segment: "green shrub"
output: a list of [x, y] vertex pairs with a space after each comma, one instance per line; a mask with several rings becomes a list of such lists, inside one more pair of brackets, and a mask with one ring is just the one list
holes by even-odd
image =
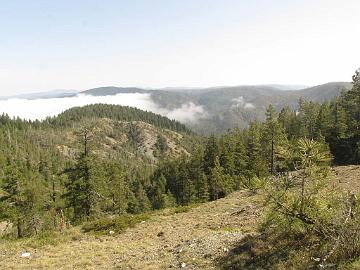
[[183, 213], [189, 212], [194, 206], [192, 205], [186, 205], [184, 206], [179, 206], [175, 208], [174, 209], [174, 214]]
[[109, 234], [111, 230], [115, 234], [119, 234], [123, 232], [128, 228], [133, 228], [136, 224], [148, 219], [149, 219], [149, 215], [143, 214], [137, 215], [123, 215], [115, 217], [106, 217], [98, 219], [93, 221], [87, 222], [82, 226], [82, 231], [87, 233], [91, 232], [98, 235], [102, 235]]

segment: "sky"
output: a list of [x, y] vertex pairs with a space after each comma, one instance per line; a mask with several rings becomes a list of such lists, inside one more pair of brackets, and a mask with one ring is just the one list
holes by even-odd
[[13, 0], [9, 1], [3, 0], [0, 6], [0, 96], [59, 89], [84, 90], [101, 86], [132, 86], [152, 88], [169, 87], [199, 87], [254, 84], [289, 84], [316, 85], [332, 81], [350, 81], [355, 70], [360, 67], [360, 22], [359, 18], [360, 0], [305, 0], [301, 1], [279, 0], [169, 0], [76, 0]]

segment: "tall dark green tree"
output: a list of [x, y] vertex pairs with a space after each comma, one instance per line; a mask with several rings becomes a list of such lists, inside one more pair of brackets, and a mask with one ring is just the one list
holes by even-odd
[[211, 135], [208, 139], [206, 145], [205, 144], [203, 168], [205, 173], [208, 175], [210, 174], [211, 170], [211, 169], [215, 167], [215, 162], [217, 157], [218, 158], [220, 153], [218, 143], [216, 138], [215, 135]]
[[86, 128], [83, 133], [83, 151], [77, 159], [75, 165], [65, 170], [68, 177], [68, 180], [65, 185], [66, 189], [64, 196], [66, 200], [67, 207], [73, 209], [73, 220], [76, 221], [88, 220], [91, 216], [95, 214], [96, 209], [96, 205], [98, 201], [98, 197], [95, 192], [94, 173], [92, 169], [92, 165], [93, 161], [89, 153], [89, 140], [88, 131]]
[[261, 143], [261, 138], [262, 128], [259, 122], [255, 122], [250, 125], [246, 135], [247, 137], [247, 153], [248, 157], [247, 170], [248, 174], [246, 178], [250, 179], [254, 177], [254, 176], [261, 177], [268, 175], [268, 170], [265, 157], [264, 159], [263, 151]]
[[266, 112], [266, 120], [264, 124], [263, 136], [263, 142], [264, 146], [263, 149], [267, 158], [269, 166], [268, 165], [271, 174], [276, 174], [276, 153], [279, 147], [287, 143], [287, 137], [284, 130], [282, 126], [278, 121], [278, 117], [275, 108], [270, 104]]

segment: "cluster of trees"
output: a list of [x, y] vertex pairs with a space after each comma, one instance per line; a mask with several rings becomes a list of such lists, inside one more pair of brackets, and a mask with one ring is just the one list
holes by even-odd
[[[243, 186], [253, 188], [256, 184], [256, 180], [271, 175], [275, 175], [285, 171], [295, 170], [294, 164], [279, 155], [282, 150], [297, 144], [298, 140], [304, 138], [320, 142], [325, 151], [329, 149], [332, 155], [334, 164], [360, 164], [360, 75], [358, 71], [353, 77], [353, 89], [343, 93], [333, 101], [321, 104], [300, 99], [298, 110], [292, 110], [288, 107], [284, 108], [278, 114], [272, 104], [267, 108], [265, 122], [252, 122], [246, 130], [233, 130], [224, 135], [218, 137], [210, 136], [205, 143], [196, 150], [197, 154], [190, 157], [183, 157], [176, 160], [165, 161], [155, 172], [152, 178], [153, 186], [161, 185], [164, 196], [175, 198], [178, 204], [186, 204], [194, 202], [218, 199]], [[156, 204], [157, 207], [166, 207], [165, 198], [162, 204]]]
[[[279, 149], [291, 143], [288, 139], [285, 129], [280, 123], [278, 115], [273, 106], [269, 106], [266, 115], [266, 119], [265, 123], [253, 122], [247, 130], [234, 130], [225, 135], [218, 137], [213, 136], [208, 137], [204, 144], [199, 146], [195, 151], [197, 153], [189, 157], [184, 156], [177, 159], [164, 161], [156, 170], [151, 179], [154, 187], [161, 186], [164, 196], [175, 198], [177, 204], [187, 204], [195, 202], [201, 202], [219, 199], [236, 190], [242, 187], [246, 187], [251, 188], [256, 178], [262, 178], [283, 170], [286, 168], [286, 164], [277, 158], [277, 153]], [[156, 207], [166, 207], [165, 198], [162, 203], [156, 203]]]
[[93, 118], [95, 119], [102, 118], [106, 118], [114, 120], [130, 122], [131, 121], [142, 121], [153, 125], [157, 127], [162, 128], [169, 129], [174, 131], [192, 134], [192, 132], [183, 124], [179, 122], [157, 114], [150, 112], [131, 107], [114, 105], [108, 104], [96, 104], [94, 105], [89, 105], [81, 107], [72, 108], [62, 113], [55, 117], [49, 118], [42, 122], [41, 125], [49, 124], [52, 126], [71, 126], [75, 122], [80, 122], [85, 119]]
[[341, 95], [330, 102], [322, 103], [322, 104], [301, 100], [300, 99], [298, 111], [293, 111], [288, 108], [284, 108], [279, 115], [279, 121], [286, 131], [288, 139], [308, 138], [316, 140], [324, 140], [329, 146], [334, 159], [334, 164], [359, 164], [360, 162], [360, 79], [359, 70], [353, 77], [353, 86], [351, 90], [342, 92]]
[[[109, 118], [129, 122], [127, 133], [128, 138], [134, 148], [139, 138], [139, 131], [132, 121], [141, 120], [162, 128], [166, 128], [185, 133], [191, 133], [182, 124], [157, 115], [130, 108], [110, 105], [94, 105], [72, 109], [54, 118], [50, 118], [42, 122], [29, 122], [4, 116], [0, 116], [0, 165], [1, 169], [0, 210], [0, 218], [8, 220], [15, 225], [19, 237], [38, 233], [43, 230], [58, 228], [63, 212], [66, 219], [76, 224], [92, 219], [111, 214], [137, 213], [177, 205], [182, 205], [219, 199], [240, 188], [256, 189], [261, 180], [269, 176], [298, 169], [290, 157], [300, 140], [305, 139], [317, 141], [323, 151], [331, 151], [335, 163], [360, 163], [360, 83], [359, 73], [355, 73], [353, 90], [343, 93], [332, 102], [321, 104], [300, 100], [298, 111], [285, 108], [278, 113], [271, 104], [267, 109], [265, 122], [254, 122], [245, 130], [233, 130], [221, 136], [208, 136], [189, 154], [177, 158], [163, 159], [155, 166], [128, 159], [120, 159], [117, 155], [99, 156], [87, 130], [82, 130], [78, 148], [74, 155], [67, 156], [56, 150], [52, 141], [39, 140], [39, 134], [47, 134], [57, 132], [64, 128], [73, 128], [74, 123], [94, 118]], [[168, 148], [166, 138], [160, 134], [156, 137], [155, 154], [161, 156]]]
[[[139, 153], [136, 152], [139, 138], [138, 129], [135, 121], [140, 119], [150, 124], [156, 122], [155, 128], [160, 134], [163, 128], [169, 128], [175, 130], [184, 130], [183, 126], [177, 122], [173, 125], [171, 120], [143, 112], [135, 109], [104, 105], [92, 105], [84, 108], [85, 112], [80, 112], [78, 108], [66, 112], [60, 116], [60, 120], [53, 118], [41, 122], [37, 121], [33, 122], [19, 119], [12, 119], [6, 115], [0, 115], [0, 219], [11, 223], [18, 237], [22, 237], [37, 234], [43, 231], [58, 229], [64, 216], [66, 222], [78, 224], [84, 221], [110, 214], [138, 213], [150, 210], [152, 206], [147, 194], [150, 189], [149, 175], [152, 173], [154, 165]], [[130, 121], [121, 125], [116, 123], [103, 135], [95, 134], [98, 130], [98, 123], [95, 117], [110, 117], [119, 119], [122, 112], [122, 118]], [[110, 148], [105, 151], [103, 143], [100, 139], [107, 136], [114, 140], [123, 140], [122, 148]], [[165, 137], [159, 135], [157, 139], [156, 148], [160, 157], [167, 151], [167, 143]], [[92, 125], [86, 136], [81, 126]], [[72, 141], [67, 142], [69, 136], [73, 137]], [[86, 151], [83, 145], [86, 140]], [[147, 115], [144, 120], [141, 115]], [[96, 112], [103, 112], [102, 116]], [[80, 117], [77, 121], [76, 114]], [[65, 126], [63, 121], [68, 121]]]

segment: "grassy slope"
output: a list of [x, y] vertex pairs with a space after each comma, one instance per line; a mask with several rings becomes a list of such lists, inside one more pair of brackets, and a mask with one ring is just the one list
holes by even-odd
[[[174, 209], [168, 209], [155, 213], [148, 221], [141, 223], [132, 229], [128, 229], [125, 233], [114, 237], [110, 236], [97, 237], [80, 233], [77, 229], [64, 236], [65, 241], [54, 246], [50, 245], [39, 247], [30, 247], [32, 243], [26, 242], [4, 243], [0, 244], [0, 264], [6, 269], [131, 269], [166, 269], [171, 266], [175, 268], [181, 267], [181, 263], [186, 263], [188, 269], [214, 269], [214, 260], [218, 257], [223, 255], [238, 241], [247, 233], [251, 232], [259, 214], [253, 203], [260, 198], [256, 196], [251, 196], [250, 192], [243, 191], [233, 194], [225, 199], [200, 205], [191, 209], [187, 212], [174, 214]], [[30, 258], [21, 258], [20, 254], [26, 250], [32, 254]]]
[[[232, 194], [226, 198], [194, 207], [187, 212], [174, 214], [174, 209], [168, 209], [154, 213], [148, 221], [138, 224], [135, 228], [129, 229], [123, 234], [115, 236], [107, 236], [97, 237], [80, 233], [78, 227], [55, 239], [56, 245], [46, 245], [42, 246], [30, 240], [0, 243], [0, 266], [4, 269], [169, 269], [167, 268], [180, 269], [183, 262], [187, 265], [182, 269], [217, 269], [219, 259], [226, 257], [231, 254], [237, 243], [246, 236], [254, 233], [261, 212], [262, 198], [258, 195], [253, 195], [247, 191], [240, 191]], [[335, 177], [334, 184], [338, 184], [346, 190], [353, 190], [360, 191], [360, 165], [334, 168]], [[30, 258], [21, 258], [20, 254], [26, 250], [32, 254]]]

